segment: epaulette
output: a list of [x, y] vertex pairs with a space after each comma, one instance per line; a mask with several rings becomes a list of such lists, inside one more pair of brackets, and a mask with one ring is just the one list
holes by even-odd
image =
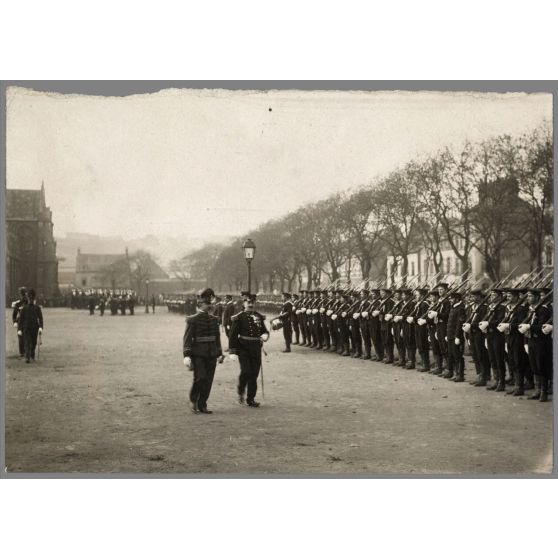
[[236, 321], [240, 316], [243, 312], [244, 311], [242, 311], [238, 313], [232, 316], [231, 315], [231, 320]]

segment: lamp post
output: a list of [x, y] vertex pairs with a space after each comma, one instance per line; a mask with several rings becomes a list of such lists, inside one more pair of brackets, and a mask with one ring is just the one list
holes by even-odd
[[247, 263], [248, 269], [248, 291], [251, 292], [251, 263], [254, 258], [255, 254], [256, 246], [251, 239], [248, 239], [243, 242], [242, 249]]
[[146, 279], [145, 281], [146, 289], [145, 308], [145, 313], [149, 313], [149, 304], [148, 293], [149, 283], [149, 279]]

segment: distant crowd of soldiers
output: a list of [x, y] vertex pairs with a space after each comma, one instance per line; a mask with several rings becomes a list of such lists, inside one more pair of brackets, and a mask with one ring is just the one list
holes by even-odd
[[[126, 315], [127, 311], [130, 315], [134, 315], [136, 305], [138, 304], [138, 298], [136, 292], [130, 289], [94, 289], [82, 290], [72, 289], [70, 296], [70, 305], [71, 309], [88, 309], [91, 316], [98, 309], [100, 316], [104, 316], [105, 311], [107, 308], [111, 315]], [[155, 298], [152, 296], [151, 305], [155, 312]]]
[[529, 398], [545, 402], [552, 391], [552, 272], [538, 271], [513, 286], [504, 286], [506, 279], [484, 290], [471, 287], [467, 282], [451, 285], [442, 281], [431, 287], [421, 286], [393, 288], [302, 290], [299, 295], [284, 293], [281, 313], [271, 324], [273, 329], [283, 328], [287, 353], [292, 343], [342, 356], [374, 361], [436, 375], [455, 382], [465, 382], [465, 344], [474, 362], [476, 376], [470, 383], [475, 386], [516, 396], [525, 395], [525, 391], [535, 389]]

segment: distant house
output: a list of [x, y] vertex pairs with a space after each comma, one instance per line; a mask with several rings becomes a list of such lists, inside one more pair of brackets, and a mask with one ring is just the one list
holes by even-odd
[[45, 201], [45, 189], [43, 183], [40, 190], [12, 189], [6, 189], [6, 295], [7, 301], [14, 300], [17, 296], [19, 287], [23, 286], [34, 289], [40, 299], [52, 299], [58, 295], [58, 262], [56, 252], [56, 242], [53, 235], [52, 213]]
[[[168, 292], [176, 287], [176, 281], [170, 280], [168, 275], [157, 263], [150, 259], [142, 263], [147, 267], [143, 271], [141, 283], [138, 282], [138, 278], [133, 274], [134, 262], [133, 257], [129, 255], [127, 248], [124, 253], [116, 254], [105, 254], [83, 253], [78, 247], [76, 259], [76, 267], [73, 284], [76, 288], [85, 289], [133, 289], [143, 296], [147, 287], [150, 294], [158, 294], [162, 292]], [[146, 280], [150, 282], [146, 286]]]

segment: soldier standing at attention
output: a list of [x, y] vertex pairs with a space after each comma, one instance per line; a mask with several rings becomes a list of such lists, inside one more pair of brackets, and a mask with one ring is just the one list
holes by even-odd
[[283, 333], [285, 341], [286, 347], [282, 352], [287, 353], [291, 352], [292, 335], [291, 318], [292, 313], [293, 309], [293, 305], [291, 301], [291, 297], [290, 293], [284, 292], [282, 293], [283, 299], [283, 305], [279, 316], [282, 320], [283, 324]]
[[[27, 292], [25, 287], [20, 287], [19, 292], [19, 299], [13, 302], [12, 305], [13, 310], [12, 315], [12, 320], [14, 328], [18, 329], [18, 318], [22, 308], [27, 302]], [[18, 335], [19, 355], [20, 357], [24, 357], [25, 353], [24, 341], [23, 336]]]
[[454, 382], [464, 382], [464, 333], [462, 327], [466, 319], [465, 307], [463, 302], [461, 293], [457, 291], [450, 292], [451, 307], [448, 316], [446, 332], [446, 338], [448, 350], [448, 372], [444, 377], [449, 379], [452, 378]]
[[293, 344], [299, 345], [300, 341], [300, 330], [298, 314], [299, 304], [299, 296], [293, 292], [291, 301], [292, 303], [292, 315], [291, 313], [292, 328], [294, 332], [294, 338]]
[[28, 295], [28, 301], [21, 309], [18, 319], [18, 335], [23, 337], [24, 343], [26, 363], [28, 363], [35, 358], [35, 350], [37, 343], [38, 334], [43, 332], [43, 317], [41, 307], [35, 304], [35, 291], [30, 289]]
[[243, 298], [244, 310], [232, 317], [232, 324], [229, 337], [229, 350], [231, 361], [240, 361], [240, 373], [238, 385], [238, 396], [240, 405], [244, 403], [245, 392], [247, 391], [246, 400], [247, 405], [253, 407], [261, 406], [255, 399], [257, 391], [257, 380], [261, 367], [261, 360], [262, 342], [269, 340], [269, 333], [265, 325], [265, 316], [255, 311], [256, 295], [244, 291], [240, 294]]
[[217, 362], [222, 363], [224, 358], [221, 345], [218, 319], [210, 313], [212, 300], [215, 295], [210, 287], [199, 293], [199, 307], [198, 314], [186, 317], [186, 329], [183, 339], [183, 347], [184, 365], [193, 370], [194, 375], [192, 387], [190, 391], [190, 400], [193, 411], [208, 414], [213, 413], [206, 407], [212, 386]]

